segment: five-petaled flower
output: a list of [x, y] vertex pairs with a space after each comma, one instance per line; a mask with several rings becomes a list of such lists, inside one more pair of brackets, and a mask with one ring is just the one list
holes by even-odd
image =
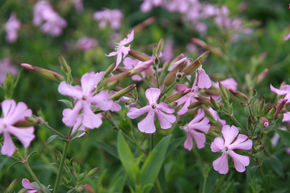
[[290, 85], [284, 85], [280, 86], [280, 89], [278, 89], [274, 87], [271, 85], [270, 86], [270, 90], [278, 95], [283, 95], [281, 96], [285, 95], [283, 99], [284, 100], [288, 100], [285, 102], [290, 103]]
[[24, 178], [22, 181], [22, 185], [24, 189], [26, 189], [25, 193], [40, 193], [40, 191], [38, 191], [36, 187], [28, 180], [30, 179]]
[[174, 113], [174, 109], [170, 108], [166, 103], [162, 102], [158, 104], [157, 101], [161, 93], [160, 89], [156, 88], [150, 88], [145, 91], [145, 94], [149, 104], [139, 109], [134, 107], [130, 108], [128, 113], [127, 116], [132, 119], [134, 119], [146, 113], [147, 113], [147, 115], [143, 120], [138, 123], [138, 127], [141, 132], [148, 133], [153, 133], [157, 130], [156, 129], [154, 122], [155, 118], [155, 114], [158, 118], [159, 122], [162, 129], [169, 129], [176, 120], [176, 117], [172, 114]]
[[234, 152], [234, 150], [250, 150], [252, 147], [252, 140], [248, 139], [247, 135], [239, 134], [239, 130], [238, 128], [234, 126], [224, 125], [222, 129], [222, 133], [223, 137], [216, 137], [214, 140], [211, 144], [211, 150], [214, 152], [222, 152], [222, 155], [213, 162], [213, 166], [214, 170], [215, 170], [221, 174], [225, 174], [228, 173], [228, 156], [232, 157], [234, 164], [235, 167], [238, 172], [243, 172], [245, 171], [245, 167], [249, 165], [250, 161], [248, 156], [241, 155]]
[[108, 57], [117, 56], [116, 64], [115, 65], [115, 70], [121, 62], [128, 54], [131, 48], [131, 46], [130, 45], [126, 46], [128, 44], [133, 41], [134, 37], [134, 31], [131, 31], [127, 36], [127, 37], [119, 42], [115, 48], [115, 51], [108, 54], [107, 55]]
[[193, 145], [192, 137], [193, 138], [194, 138], [197, 148], [200, 149], [204, 147], [205, 145], [206, 138], [204, 133], [206, 133], [209, 131], [210, 127], [209, 121], [207, 117], [205, 117], [205, 114], [203, 110], [199, 109], [195, 118], [186, 125], [185, 124], [184, 129], [187, 135], [187, 137], [184, 143], [184, 148], [190, 150], [192, 149]]
[[24, 120], [32, 116], [32, 110], [28, 109], [26, 104], [22, 102], [17, 103], [13, 100], [4, 100], [1, 105], [2, 109], [3, 117], [0, 118], [0, 134], [3, 134], [4, 138], [3, 147], [2, 145], [1, 153], [8, 156], [12, 156], [14, 153], [16, 148], [12, 140], [12, 139], [11, 135], [16, 136], [14, 137], [18, 138], [25, 148], [28, 148], [31, 142], [34, 138], [35, 137], [34, 132], [34, 127], [18, 128], [15, 124]]
[[107, 92], [103, 90], [96, 94], [96, 88], [98, 84], [101, 80], [103, 76], [104, 72], [95, 73], [91, 72], [83, 75], [81, 79], [81, 86], [72, 86], [65, 82], [61, 82], [58, 88], [59, 93], [63, 95], [69, 96], [73, 98], [75, 102], [73, 109], [68, 108], [63, 110], [63, 118], [62, 120], [67, 127], [73, 127], [73, 133], [77, 130], [85, 130], [85, 128], [93, 129], [101, 126], [102, 122], [102, 114], [100, 113], [95, 114], [94, 112], [97, 108], [101, 110], [107, 111], [113, 108], [113, 102], [110, 98], [111, 95]]

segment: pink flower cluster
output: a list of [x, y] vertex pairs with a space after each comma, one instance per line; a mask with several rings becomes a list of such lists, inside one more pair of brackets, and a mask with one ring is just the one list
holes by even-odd
[[33, 18], [33, 23], [35, 26], [39, 26], [43, 32], [53, 36], [60, 36], [63, 30], [67, 25], [67, 23], [64, 19], [60, 17], [58, 13], [54, 11], [52, 7], [48, 2], [49, 1], [41, 0], [36, 3], [34, 7]]
[[102, 123], [102, 113], [95, 113], [96, 110], [106, 111], [110, 110], [113, 111], [117, 111], [120, 109], [119, 105], [114, 103], [110, 98], [111, 94], [105, 91], [96, 92], [97, 86], [102, 79], [105, 72], [93, 73], [95, 72], [91, 72], [83, 75], [81, 79], [81, 85], [73, 86], [65, 82], [61, 82], [58, 88], [59, 93], [63, 95], [71, 97], [74, 101], [74, 107], [70, 108], [64, 109], [63, 114], [63, 118], [62, 120], [66, 126], [73, 128], [73, 133], [77, 131], [77, 130], [84, 131], [86, 130], [86, 128], [92, 129], [100, 127]]
[[26, 104], [22, 102], [17, 103], [13, 100], [4, 100], [1, 104], [3, 117], [0, 118], [0, 134], [4, 135], [4, 140], [3, 145], [1, 149], [1, 153], [4, 155], [11, 156], [13, 155], [16, 149], [16, 148], [12, 140], [12, 136], [14, 136], [22, 143], [25, 148], [28, 148], [35, 136], [34, 133], [34, 129], [33, 127], [19, 128], [16, 124], [32, 116], [32, 111], [28, 108]]
[[111, 9], [113, 10], [107, 9], [103, 9], [105, 10], [95, 12], [94, 14], [94, 18], [98, 23], [99, 21], [99, 27], [101, 28], [105, 28], [108, 24], [113, 29], [119, 29], [121, 24], [121, 21], [123, 17], [123, 15], [121, 11], [117, 9]]
[[20, 21], [17, 18], [15, 13], [12, 13], [9, 18], [5, 25], [6, 37], [6, 41], [12, 43], [16, 41], [18, 37], [18, 30], [20, 29], [21, 25]]
[[[204, 19], [213, 18], [216, 24], [222, 28], [227, 28], [238, 32], [245, 33], [251, 33], [251, 29], [243, 27], [241, 20], [237, 19], [231, 19], [229, 16], [229, 12], [226, 6], [219, 8], [212, 4], [200, 2], [197, 0], [144, 0], [141, 6], [141, 11], [146, 12], [150, 11], [154, 7], [159, 6], [171, 12], [176, 12], [181, 14], [185, 20], [191, 22], [195, 27], [198, 32], [203, 33], [207, 32], [207, 26], [200, 20]], [[235, 39], [238, 37], [232, 37]]]
[[77, 42], [76, 45], [77, 49], [84, 51], [87, 51], [93, 49], [97, 47], [98, 43], [96, 39], [84, 36], [85, 37], [81, 37]]

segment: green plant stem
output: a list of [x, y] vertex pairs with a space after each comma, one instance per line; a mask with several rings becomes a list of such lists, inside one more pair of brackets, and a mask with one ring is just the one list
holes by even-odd
[[204, 176], [203, 184], [202, 189], [202, 193], [205, 193], [206, 191], [205, 192], [206, 188], [206, 187], [208, 175], [206, 176]]
[[72, 129], [71, 127], [68, 137], [66, 137], [67, 141], [65, 141], [64, 151], [63, 152], [60, 164], [58, 171], [57, 177], [54, 185], [53, 193], [56, 193], [57, 191], [57, 189], [61, 180], [63, 172], [65, 159], [67, 155], [69, 147], [71, 141], [71, 137]]
[[163, 193], [160, 183], [159, 178], [157, 178], [156, 185], [157, 189], [159, 193]]
[[44, 193], [48, 193], [47, 192], [36, 175], [31, 168], [28, 162], [28, 160], [25, 160], [23, 163], [25, 167], [32, 177], [36, 182], [41, 189]]
[[53, 132], [57, 135], [63, 138], [65, 138], [64, 134], [63, 134], [55, 129], [56, 128], [51, 127], [47, 122], [43, 121], [40, 125], [47, 128]]

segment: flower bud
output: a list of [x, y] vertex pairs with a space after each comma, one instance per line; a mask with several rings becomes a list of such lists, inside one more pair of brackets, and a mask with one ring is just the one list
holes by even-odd
[[105, 71], [105, 73], [103, 77], [107, 77], [112, 71], [113, 73], [114, 68], [115, 70], [116, 63], [114, 63], [110, 65]]
[[37, 66], [33, 66], [29, 64], [26, 63], [22, 63], [21, 66], [26, 69], [29, 70], [34, 71], [42, 75], [47, 78], [58, 81], [63, 81], [64, 79], [64, 77], [58, 73], [53, 71], [42, 68]]
[[284, 100], [277, 106], [276, 111], [274, 115], [274, 118], [277, 118], [278, 114], [282, 111], [287, 101], [288, 100]]
[[150, 25], [156, 20], [155, 17], [151, 16], [153, 17], [150, 17], [141, 23], [135, 26], [133, 29], [135, 32], [136, 33], [141, 31], [146, 27]]
[[106, 79], [105, 82], [108, 83], [114, 83], [124, 79], [125, 78], [129, 76], [130, 76], [130, 72], [128, 71], [124, 72], [118, 74]]
[[225, 101], [229, 101], [230, 97], [229, 95], [229, 91], [219, 82], [219, 88], [221, 92], [222, 97]]
[[230, 89], [228, 90], [236, 97], [242, 101], [248, 101], [248, 97], [243, 93], [242, 92]]
[[211, 105], [210, 106], [215, 110], [216, 110], [220, 109], [220, 105], [215, 101], [217, 100], [215, 100], [211, 97], [210, 96], [210, 101]]
[[189, 89], [188, 91], [182, 92], [178, 92], [174, 94], [173, 94], [170, 96], [166, 98], [165, 97], [165, 102], [168, 103], [175, 101], [183, 96], [189, 92]]
[[154, 47], [153, 54], [157, 59], [159, 57], [164, 47], [164, 40], [162, 39], [160, 39], [156, 47], [155, 49]]
[[199, 102], [206, 105], [211, 106], [210, 98], [209, 100], [208, 98], [201, 96], [197, 96], [199, 97], [195, 97]]
[[89, 177], [93, 176], [101, 169], [99, 168], [94, 168], [90, 170], [87, 174]]
[[269, 69], [267, 68], [265, 69], [261, 72], [261, 73], [257, 75], [256, 80], [257, 83], [259, 83], [263, 81], [268, 74], [269, 73]]
[[133, 85], [130, 85], [127, 87], [119, 91], [111, 96], [112, 101], [113, 100], [117, 100], [123, 96], [125, 95], [136, 87], [136, 84], [131, 84]]
[[59, 56], [58, 60], [59, 59], [60, 66], [65, 75], [66, 75], [67, 79], [69, 79], [68, 82], [71, 82], [72, 80], [71, 69], [70, 67], [63, 56]]
[[269, 122], [268, 119], [264, 118], [266, 117], [261, 117], [259, 120], [259, 121], [264, 127], [268, 127], [269, 126]]
[[135, 66], [131, 71], [130, 69], [130, 76], [137, 74], [147, 69], [153, 64], [154, 60], [153, 58], [150, 59], [146, 61], [142, 62], [141, 62]]
[[145, 54], [134, 50], [130, 50], [129, 53], [129, 55], [139, 60], [144, 61], [150, 60], [150, 56], [149, 56]]

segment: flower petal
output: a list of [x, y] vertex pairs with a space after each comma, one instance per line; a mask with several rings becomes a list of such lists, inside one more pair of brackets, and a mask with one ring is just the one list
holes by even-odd
[[191, 151], [192, 147], [193, 147], [193, 143], [191, 134], [187, 132], [187, 137], [185, 141], [184, 142], [184, 148], [190, 151]]
[[63, 110], [63, 118], [62, 120], [65, 125], [69, 127], [72, 127], [75, 123], [79, 115], [82, 108], [82, 101], [78, 101], [75, 105], [73, 109], [69, 109], [69, 108]]
[[9, 133], [10, 133], [17, 137], [21, 142], [25, 148], [28, 148], [30, 144], [35, 137], [34, 132], [34, 128], [32, 127], [22, 128], [18, 128], [11, 126], [9, 126], [8, 131], [9, 129]]
[[290, 112], [287, 112], [283, 114], [283, 120], [281, 121], [286, 122], [290, 122]]
[[252, 148], [252, 144], [253, 146], [252, 140], [248, 139], [249, 138], [245, 135], [241, 134], [239, 134], [237, 138], [234, 143], [233, 143], [230, 145], [229, 146], [230, 149], [235, 149], [246, 150], [250, 150]]
[[131, 119], [135, 119], [140, 116], [149, 111], [151, 108], [150, 106], [147, 106], [143, 107], [139, 109], [134, 107], [130, 108], [128, 114], [127, 112], [127, 116]]
[[226, 153], [223, 153], [221, 156], [214, 161], [213, 162], [213, 166], [214, 170], [220, 173], [220, 174], [224, 174], [228, 173], [228, 157]]
[[216, 137], [213, 142], [212, 142], [210, 147], [212, 152], [221, 152], [223, 150], [224, 146], [224, 139], [221, 137]]
[[156, 130], [155, 126], [154, 121], [155, 114], [154, 111], [149, 111], [147, 115], [143, 120], [138, 123], [138, 128], [141, 132], [148, 133], [154, 133]]
[[132, 30], [127, 36], [127, 37], [120, 41], [121, 46], [122, 45], [125, 45], [133, 41], [134, 37], [134, 30]]
[[176, 117], [173, 115], [164, 113], [160, 111], [159, 111], [157, 112], [156, 112], [160, 125], [162, 129], [168, 129], [172, 127], [172, 122], [173, 124], [176, 120]]
[[197, 75], [198, 79], [197, 84], [198, 88], [210, 88], [212, 84], [211, 81], [211, 80], [207, 74], [203, 69], [199, 69], [197, 72]]
[[2, 110], [4, 117], [8, 117], [12, 112], [13, 114], [16, 104], [16, 102], [15, 101], [10, 99], [11, 100], [5, 100], [1, 103], [2, 109]]
[[93, 97], [91, 101], [93, 105], [94, 104], [95, 105], [102, 110], [106, 111], [111, 109], [113, 104], [113, 102], [110, 97], [111, 95], [105, 91], [104, 90], [100, 92]]
[[167, 104], [163, 102], [162, 102], [157, 105], [158, 107], [157, 108], [166, 113], [171, 113], [169, 114], [174, 113], [175, 110], [174, 109], [169, 107], [168, 104]]
[[4, 140], [3, 145], [1, 149], [1, 153], [4, 155], [6, 155], [10, 157], [14, 154], [15, 150], [16, 149], [11, 137], [9, 133], [7, 132], [2, 133], [4, 134]]
[[82, 90], [84, 95], [87, 96], [91, 95], [94, 90], [99, 82], [100, 82], [104, 74], [104, 72], [94, 73], [95, 72], [90, 72], [85, 74], [84, 74], [81, 79], [81, 84]]
[[30, 181], [26, 178], [25, 177], [22, 181], [22, 184], [23, 188], [27, 189], [27, 190], [31, 189], [29, 190], [35, 189], [35, 188]]
[[222, 127], [222, 133], [225, 140], [225, 146], [226, 146], [230, 145], [237, 136], [239, 132], [238, 128], [234, 126], [233, 126], [226, 125]]
[[191, 130], [191, 133], [193, 137], [195, 140], [196, 145], [198, 149], [200, 149], [204, 147], [205, 146], [206, 138], [204, 134], [193, 130]]
[[156, 103], [159, 97], [161, 92], [160, 89], [156, 88], [150, 88], [146, 90], [145, 93], [147, 99], [149, 103], [149, 104], [153, 104]]
[[83, 123], [84, 127], [92, 129], [100, 127], [102, 123], [102, 118], [101, 120], [102, 116], [100, 112], [99, 114], [94, 114], [94, 113], [91, 108], [89, 103], [84, 103], [83, 106], [84, 106], [83, 113]]
[[270, 90], [278, 95], [284, 95], [288, 93], [290, 92], [286, 90], [278, 89], [276, 88], [271, 85], [270, 86]]
[[58, 92], [63, 95], [72, 97], [72, 98], [76, 99], [80, 99], [82, 96], [82, 92], [80, 87], [78, 86], [73, 86], [68, 84], [64, 81], [63, 81], [59, 84], [58, 88]]
[[229, 155], [233, 158], [234, 164], [235, 167], [238, 172], [243, 172], [245, 171], [245, 167], [249, 165], [250, 161], [248, 156], [240, 155], [236, 153], [233, 151], [229, 151]]

